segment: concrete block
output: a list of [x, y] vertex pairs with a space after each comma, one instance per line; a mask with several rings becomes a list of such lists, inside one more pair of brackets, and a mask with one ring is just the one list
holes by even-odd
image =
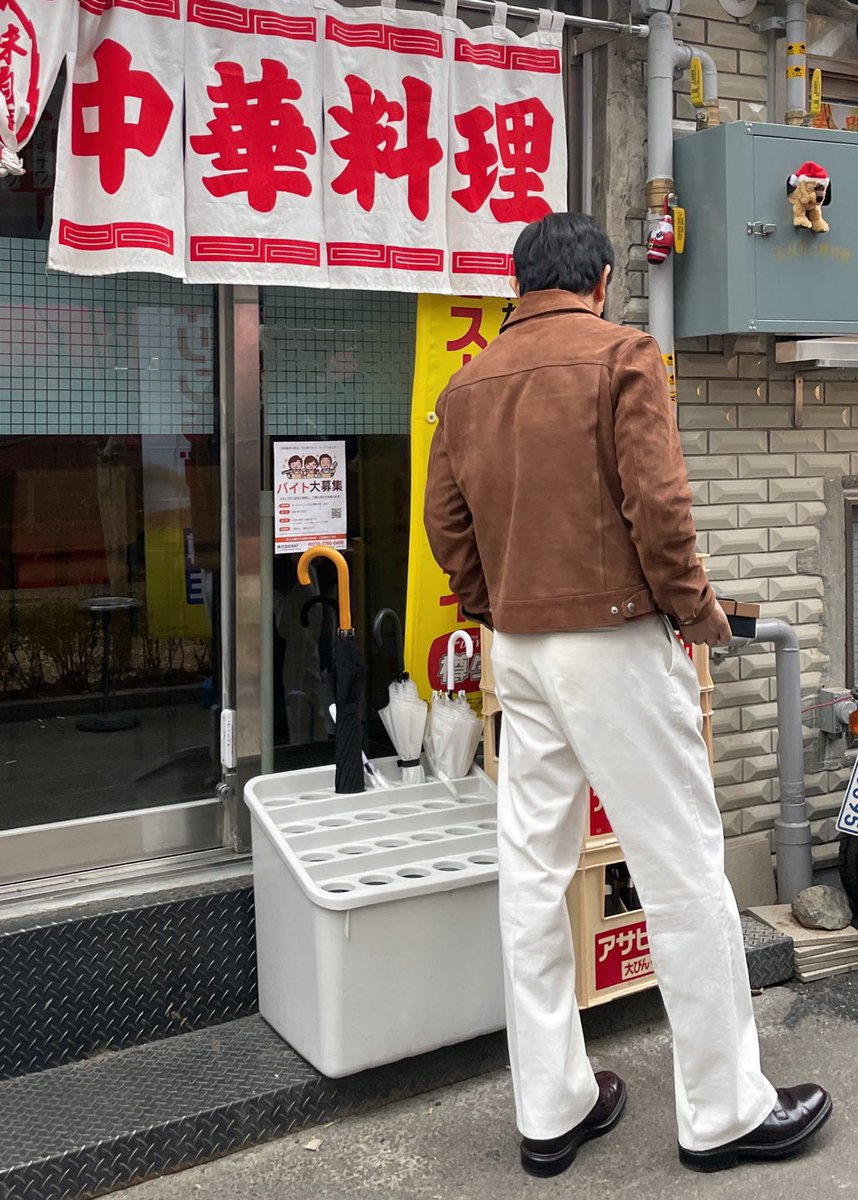
[[760, 729], [773, 728], [777, 723], [777, 706], [775, 701], [767, 704], [747, 705], [742, 710], [742, 731], [748, 731]]
[[778, 619], [786, 622], [792, 626], [799, 622], [798, 613], [797, 602], [793, 601], [779, 601], [775, 602], [767, 602], [765, 608], [765, 617], [772, 619]]
[[721, 817], [722, 825], [724, 833], [724, 837], [728, 839], [739, 836], [743, 832], [742, 827], [742, 812], [739, 810], [734, 811], [722, 812]]
[[823, 797], [830, 791], [830, 785], [828, 781], [828, 772], [823, 771], [815, 774], [806, 774], [805, 781], [806, 796], [818, 798]]
[[698, 378], [713, 379], [734, 378], [738, 377], [738, 356], [727, 358], [719, 354], [680, 353], [678, 359], [678, 373], [689, 378]]
[[757, 102], [762, 104], [766, 102], [768, 93], [766, 78], [736, 74], [719, 73], [718, 90], [719, 98], [744, 100]]
[[714, 403], [710, 405], [689, 404], [679, 403], [678, 408], [678, 421], [680, 429], [722, 429], [737, 426], [736, 405], [726, 405]]
[[768, 436], [765, 432], [748, 430], [730, 430], [726, 431], [713, 431], [709, 436], [709, 448], [713, 454], [763, 454], [767, 451]]
[[739, 374], [740, 378], [752, 380], [762, 380], [768, 377], [768, 361], [765, 355], [753, 354], [739, 354]]
[[815, 526], [809, 526], [790, 529], [770, 529], [769, 534], [769, 540], [770, 550], [776, 551], [783, 550], [807, 550], [817, 548], [820, 543], [820, 529]]
[[716, 708], [713, 717], [712, 728], [716, 735], [721, 734], [741, 732], [742, 728], [742, 715], [744, 710], [738, 707], [731, 708]]
[[781, 478], [785, 476], [794, 476], [796, 472], [796, 461], [794, 455], [757, 454], [739, 455], [739, 478]]
[[807, 429], [799, 430], [773, 430], [769, 436], [771, 453], [804, 453], [823, 452], [825, 448], [825, 437], [824, 432]]
[[[727, 22], [715, 20], [707, 20], [707, 43], [708, 47], [719, 46], [755, 52], [762, 54], [766, 53], [766, 35], [755, 33], [748, 25], [733, 21]], [[710, 17], [719, 11], [707, 0], [686, 0], [683, 4], [683, 14], [690, 9], [689, 15], [705, 15]]]
[[765, 831], [729, 839], [725, 847], [725, 872], [733, 890], [740, 911], [753, 907], [777, 904], [777, 893], [769, 837]]
[[756, 805], [742, 810], [742, 831], [746, 834], [773, 828], [775, 821], [779, 814], [779, 804], [773, 802], [772, 804]]
[[802, 599], [797, 602], [795, 615], [791, 623], [796, 624], [804, 624], [816, 621], [817, 623], [824, 611], [824, 605], [822, 599]]
[[715, 503], [745, 503], [766, 502], [768, 498], [768, 486], [765, 479], [719, 479], [713, 480], [710, 489], [710, 502]]
[[843, 792], [820, 796], [807, 796], [807, 807], [809, 818], [814, 819], [826, 817], [837, 817], [843, 800]]
[[839, 856], [839, 842], [834, 842], [821, 845], [814, 845], [811, 847], [814, 870], [819, 870], [837, 865]]
[[753, 782], [758, 787], [768, 780], [772, 789], [771, 799], [776, 800], [776, 785], [774, 780], [778, 772], [778, 762], [776, 754], [761, 754], [755, 757], [749, 757], [743, 761], [743, 782]]
[[[722, 379], [709, 381], [709, 395], [710, 401], [727, 405], [738, 405], [737, 412], [741, 412], [745, 408], [753, 406], [765, 407], [767, 398], [767, 384], [756, 380], [741, 380]], [[752, 424], [746, 427], [753, 428]]]
[[738, 519], [738, 510], [736, 505], [717, 505], [705, 504], [696, 504], [693, 510], [693, 517], [697, 530], [703, 530], [734, 529]]
[[741, 528], [796, 525], [797, 521], [797, 508], [795, 504], [789, 503], [774, 503], [768, 502], [764, 504], [748, 504], [740, 506], [739, 515], [739, 524]]
[[719, 807], [723, 811], [728, 811], [745, 808], [752, 805], [771, 803], [773, 798], [773, 785], [771, 780], [746, 782], [717, 787], [716, 791]]
[[740, 677], [740, 661], [738, 656], [732, 656], [720, 662], [713, 660], [710, 663], [710, 667], [713, 678], [716, 684], [720, 685], [729, 682], [737, 682]]
[[766, 677], [757, 677], [750, 679], [744, 679], [737, 682], [716, 683], [715, 698], [715, 707], [738, 705], [749, 705], [765, 703], [772, 699], [774, 694], [772, 681]]
[[743, 655], [740, 660], [740, 673], [742, 680], [755, 680], [775, 676], [775, 655], [773, 651], [760, 654], [754, 655]]
[[[766, 577], [779, 576], [796, 569], [796, 552], [782, 552], [780, 553], [765, 553], [742, 555], [740, 559], [740, 577], [747, 579]], [[771, 587], [768, 592], [771, 596]]]
[[756, 51], [746, 51], [744, 50], [739, 53], [739, 73], [750, 75], [756, 75], [765, 78], [767, 74], [768, 57], [765, 53]]
[[714, 778], [716, 786], [721, 789], [741, 783], [743, 760], [738, 759], [714, 764]]
[[815, 844], [825, 844], [833, 842], [839, 839], [839, 834], [836, 828], [836, 823], [834, 817], [830, 817], [815, 821], [811, 821], [811, 830], [812, 842]]
[[791, 600], [824, 595], [824, 581], [820, 576], [800, 575], [794, 575], [790, 577], [769, 579], [769, 595], [772, 600]]
[[710, 557], [706, 564], [707, 576], [714, 582], [729, 582], [737, 578], [739, 574], [739, 558], [735, 555]]
[[708, 440], [710, 435], [705, 431], [680, 430], [680, 439], [683, 451], [686, 455], [707, 454], [709, 450]]
[[708, 505], [709, 501], [709, 485], [708, 481], [702, 480], [689, 480], [690, 484], [692, 499], [694, 505]]
[[712, 456], [700, 457], [693, 456], [685, 458], [689, 479], [704, 479], [709, 480], [727, 478], [736, 478], [738, 471], [737, 458], [728, 456]]
[[768, 754], [772, 752], [773, 744], [773, 735], [771, 731], [755, 732], [757, 731], [723, 735], [715, 741], [714, 754], [716, 761], [739, 758], [751, 758], [761, 754]]
[[842, 378], [825, 382], [825, 402], [836, 405], [841, 404], [851, 406], [858, 404], [858, 387], [854, 381], [847, 381]]
[[706, 381], [686, 379], [679, 375], [677, 382], [677, 397], [680, 413], [685, 406], [705, 404], [708, 398], [708, 385]]
[[792, 410], [786, 406], [768, 405], [743, 405], [738, 408], [738, 428], [775, 429], [789, 429], [792, 423]]
[[827, 513], [827, 507], [824, 502], [810, 501], [799, 501], [796, 506], [797, 523], [800, 525], [815, 525], [822, 521], [825, 517]]
[[732, 529], [720, 531], [714, 531], [710, 539], [710, 552], [713, 556], [721, 554], [766, 552], [768, 548], [768, 533], [766, 529], [752, 528], [748, 529]]
[[817, 478], [782, 478], [769, 480], [769, 499], [775, 502], [798, 501], [811, 502], [824, 500], [824, 480]]
[[830, 452], [858, 452], [858, 429], [831, 429], [826, 432], [826, 450]]
[[827, 478], [833, 478], [849, 474], [851, 466], [849, 454], [828, 454], [811, 453], [807, 454], [798, 454], [796, 462], [797, 473], [798, 477], [815, 476]]

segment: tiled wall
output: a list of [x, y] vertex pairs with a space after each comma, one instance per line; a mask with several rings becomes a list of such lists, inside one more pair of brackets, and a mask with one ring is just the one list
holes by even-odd
[[416, 316], [416, 297], [394, 293], [340, 291], [293, 288], [268, 288], [263, 291], [264, 392], [267, 428], [270, 434], [302, 436], [372, 434], [407, 434], [409, 430]]
[[97, 279], [45, 273], [46, 242], [0, 237], [0, 276], [3, 280], [0, 313], [0, 434], [156, 434], [207, 433], [213, 430], [215, 374], [215, 289], [188, 286], [165, 277], [124, 275]]

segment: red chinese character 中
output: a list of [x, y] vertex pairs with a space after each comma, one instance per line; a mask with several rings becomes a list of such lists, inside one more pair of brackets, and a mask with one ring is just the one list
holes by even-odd
[[483, 309], [453, 305], [450, 309], [451, 317], [468, 320], [470, 326], [460, 337], [448, 340], [446, 344], [447, 351], [452, 352], [463, 351], [463, 365], [471, 360], [472, 355], [466, 352], [468, 347], [475, 346], [479, 349], [484, 349], [488, 343], [481, 331]]
[[[469, 212], [478, 212], [496, 189], [506, 195], [491, 197], [489, 208], [498, 222], [528, 222], [541, 219], [552, 210], [543, 197], [531, 193], [545, 191], [541, 176], [550, 165], [554, 118], [539, 98], [531, 98], [495, 106], [494, 117], [486, 107], [478, 107], [455, 117], [456, 128], [467, 141], [467, 148], [454, 156], [459, 173], [469, 178], [469, 185], [452, 193], [453, 199]], [[490, 142], [488, 136], [493, 127], [496, 131], [497, 147]]]
[[286, 66], [277, 60], [263, 59], [261, 80], [245, 80], [243, 67], [233, 62], [220, 62], [214, 66], [222, 82], [207, 89], [214, 106], [214, 117], [207, 125], [209, 133], [190, 137], [190, 144], [198, 154], [212, 157], [212, 167], [223, 174], [204, 178], [203, 183], [211, 194], [218, 197], [245, 192], [251, 207], [258, 212], [272, 212], [280, 192], [307, 197], [311, 194], [312, 184], [306, 172], [308, 156], [317, 152], [316, 140], [298, 107], [292, 102], [301, 98], [302, 90], [298, 82], [290, 77]]
[[[106, 192], [114, 195], [124, 183], [127, 153], [131, 150], [152, 158], [160, 146], [172, 115], [174, 104], [167, 92], [151, 73], [131, 69], [132, 55], [121, 44], [106, 38], [92, 54], [98, 75], [95, 82], [75, 83], [72, 89], [71, 148], [74, 156], [93, 156], [98, 158], [100, 183]], [[139, 100], [137, 120], [128, 121], [128, 100]], [[95, 121], [87, 115], [95, 112]]]
[[[394, 100], [388, 100], [384, 94], [359, 77], [350, 74], [345, 81], [349, 91], [351, 107], [332, 106], [328, 113], [345, 131], [345, 135], [332, 141], [332, 150], [348, 164], [330, 186], [339, 194], [355, 193], [359, 205], [367, 212], [374, 207], [376, 177], [380, 175], [392, 179], [407, 178], [409, 209], [417, 220], [425, 221], [429, 212], [429, 181], [432, 168], [442, 160], [443, 153], [440, 141], [428, 135], [432, 96], [431, 85], [408, 75], [403, 81], [405, 106]], [[400, 144], [400, 132], [394, 125], [405, 120], [404, 144]]]
[[15, 79], [13, 69], [13, 54], [26, 57], [26, 50], [20, 45], [21, 31], [17, 26], [10, 23], [4, 33], [0, 35], [0, 95], [5, 103], [7, 111], [7, 120], [10, 130], [15, 131]]

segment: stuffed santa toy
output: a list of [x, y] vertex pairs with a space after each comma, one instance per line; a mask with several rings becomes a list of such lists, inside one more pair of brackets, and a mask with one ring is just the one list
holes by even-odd
[[793, 209], [793, 223], [795, 227], [811, 229], [815, 233], [829, 232], [829, 226], [822, 216], [822, 205], [830, 202], [830, 179], [824, 168], [814, 162], [804, 162], [788, 179], [787, 194]]
[[675, 238], [672, 213], [667, 200], [665, 200], [663, 215], [650, 232], [647, 244], [647, 261], [651, 264], [663, 264], [674, 249]]

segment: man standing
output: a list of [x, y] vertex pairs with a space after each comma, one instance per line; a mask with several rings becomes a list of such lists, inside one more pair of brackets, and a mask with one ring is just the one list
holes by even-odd
[[815, 1084], [776, 1091], [762, 1073], [738, 910], [724, 871], [723, 835], [705, 748], [696, 673], [665, 615], [676, 617], [687, 640], [716, 647], [730, 641], [730, 627], [697, 559], [690, 490], [661, 357], [653, 338], [601, 319], [614, 254], [608, 236], [587, 215], [555, 214], [525, 228], [515, 248], [516, 289], [522, 301], [500, 337], [454, 377], [438, 403], [424, 514], [432, 549], [467, 614], [494, 627], [493, 662], [504, 717], [498, 803], [500, 906], [510, 1053], [523, 1168], [533, 1175], [556, 1175], [570, 1165], [581, 1142], [608, 1132], [623, 1114], [626, 1085], [610, 1071], [595, 1076], [587, 1058], [575, 996], [575, 965], [565, 895], [577, 867], [586, 816], [586, 780], [596, 789], [619, 840], [646, 915], [653, 962], [672, 1029], [680, 1158], [687, 1166], [710, 1172], [744, 1160], [782, 1158], [798, 1149], [831, 1113], [831, 1098]]

